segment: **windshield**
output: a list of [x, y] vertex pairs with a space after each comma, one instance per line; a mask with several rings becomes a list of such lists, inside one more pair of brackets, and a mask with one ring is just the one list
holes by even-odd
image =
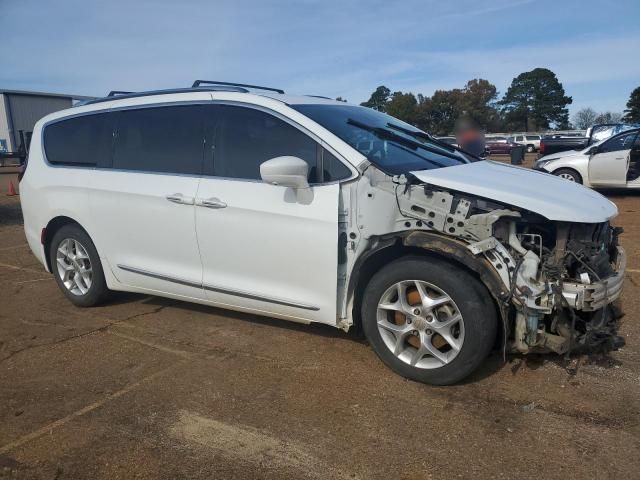
[[464, 164], [474, 160], [454, 148], [436, 139], [416, 128], [395, 118], [369, 108], [349, 105], [336, 105], [315, 104], [311, 105], [290, 105], [296, 110], [323, 126], [364, 155], [374, 164], [387, 173], [393, 175], [405, 173], [414, 170], [428, 170]]

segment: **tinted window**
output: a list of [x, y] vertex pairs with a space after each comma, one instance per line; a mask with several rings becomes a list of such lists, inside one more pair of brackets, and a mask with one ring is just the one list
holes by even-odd
[[615, 151], [626, 150], [631, 149], [637, 132], [634, 131], [629, 133], [623, 134], [613, 138], [603, 144], [599, 149], [599, 153], [611, 152]]
[[328, 182], [340, 180], [347, 178], [351, 175], [351, 171], [339, 160], [335, 156], [325, 149], [323, 149], [322, 157], [323, 181]]
[[429, 135], [410, 125], [390, 116], [369, 108], [347, 105], [321, 104], [292, 105], [292, 107], [326, 128], [365, 156], [374, 164], [389, 174], [399, 174], [414, 170], [427, 170], [469, 163], [469, 159], [451, 147], [431, 141]]
[[60, 121], [46, 126], [44, 130], [44, 146], [47, 159], [50, 163], [59, 164], [92, 166], [108, 164], [111, 153], [113, 133], [111, 123], [111, 115], [107, 113], [82, 116]]
[[201, 107], [196, 105], [184, 106], [162, 107], [120, 111], [115, 113], [117, 134], [112, 168], [152, 172], [160, 172], [186, 174], [198, 174], [202, 173], [203, 147], [203, 133]]
[[217, 123], [215, 136], [214, 175], [221, 177], [260, 180], [260, 165], [267, 160], [281, 156], [296, 156], [309, 163], [309, 183], [317, 183], [317, 170], [318, 144], [307, 135], [289, 124], [267, 113], [249, 108], [222, 105], [217, 107]]
[[540, 138], [539, 136], [533, 135], [527, 135], [526, 138], [528, 140], [539, 140]]

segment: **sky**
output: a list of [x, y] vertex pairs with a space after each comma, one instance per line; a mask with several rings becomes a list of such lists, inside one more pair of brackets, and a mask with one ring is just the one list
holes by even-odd
[[640, 0], [390, 0], [262, 0], [0, 0], [0, 89], [18, 89], [100, 96], [111, 90], [143, 90], [189, 86], [197, 78], [275, 86], [292, 93], [343, 97], [354, 103], [364, 102], [378, 85], [385, 85], [393, 91], [408, 91], [429, 96], [437, 89], [461, 88], [469, 79], [484, 78], [496, 85], [501, 96], [516, 75], [542, 66], [555, 72], [573, 101], [569, 112], [589, 106], [598, 111], [622, 111], [632, 90], [640, 85]]

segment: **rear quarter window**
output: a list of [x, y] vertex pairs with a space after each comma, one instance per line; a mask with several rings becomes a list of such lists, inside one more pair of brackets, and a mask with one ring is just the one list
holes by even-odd
[[111, 153], [113, 133], [110, 113], [101, 113], [81, 116], [58, 121], [44, 127], [44, 148], [46, 157], [49, 163], [59, 165], [84, 166], [94, 166], [108, 163]]

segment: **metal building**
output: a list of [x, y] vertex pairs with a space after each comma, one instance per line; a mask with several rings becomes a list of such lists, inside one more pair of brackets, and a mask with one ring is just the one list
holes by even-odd
[[18, 152], [21, 147], [28, 149], [34, 125], [41, 118], [53, 112], [71, 107], [75, 102], [94, 98], [81, 96], [25, 91], [0, 89], [0, 153], [13, 152]]

